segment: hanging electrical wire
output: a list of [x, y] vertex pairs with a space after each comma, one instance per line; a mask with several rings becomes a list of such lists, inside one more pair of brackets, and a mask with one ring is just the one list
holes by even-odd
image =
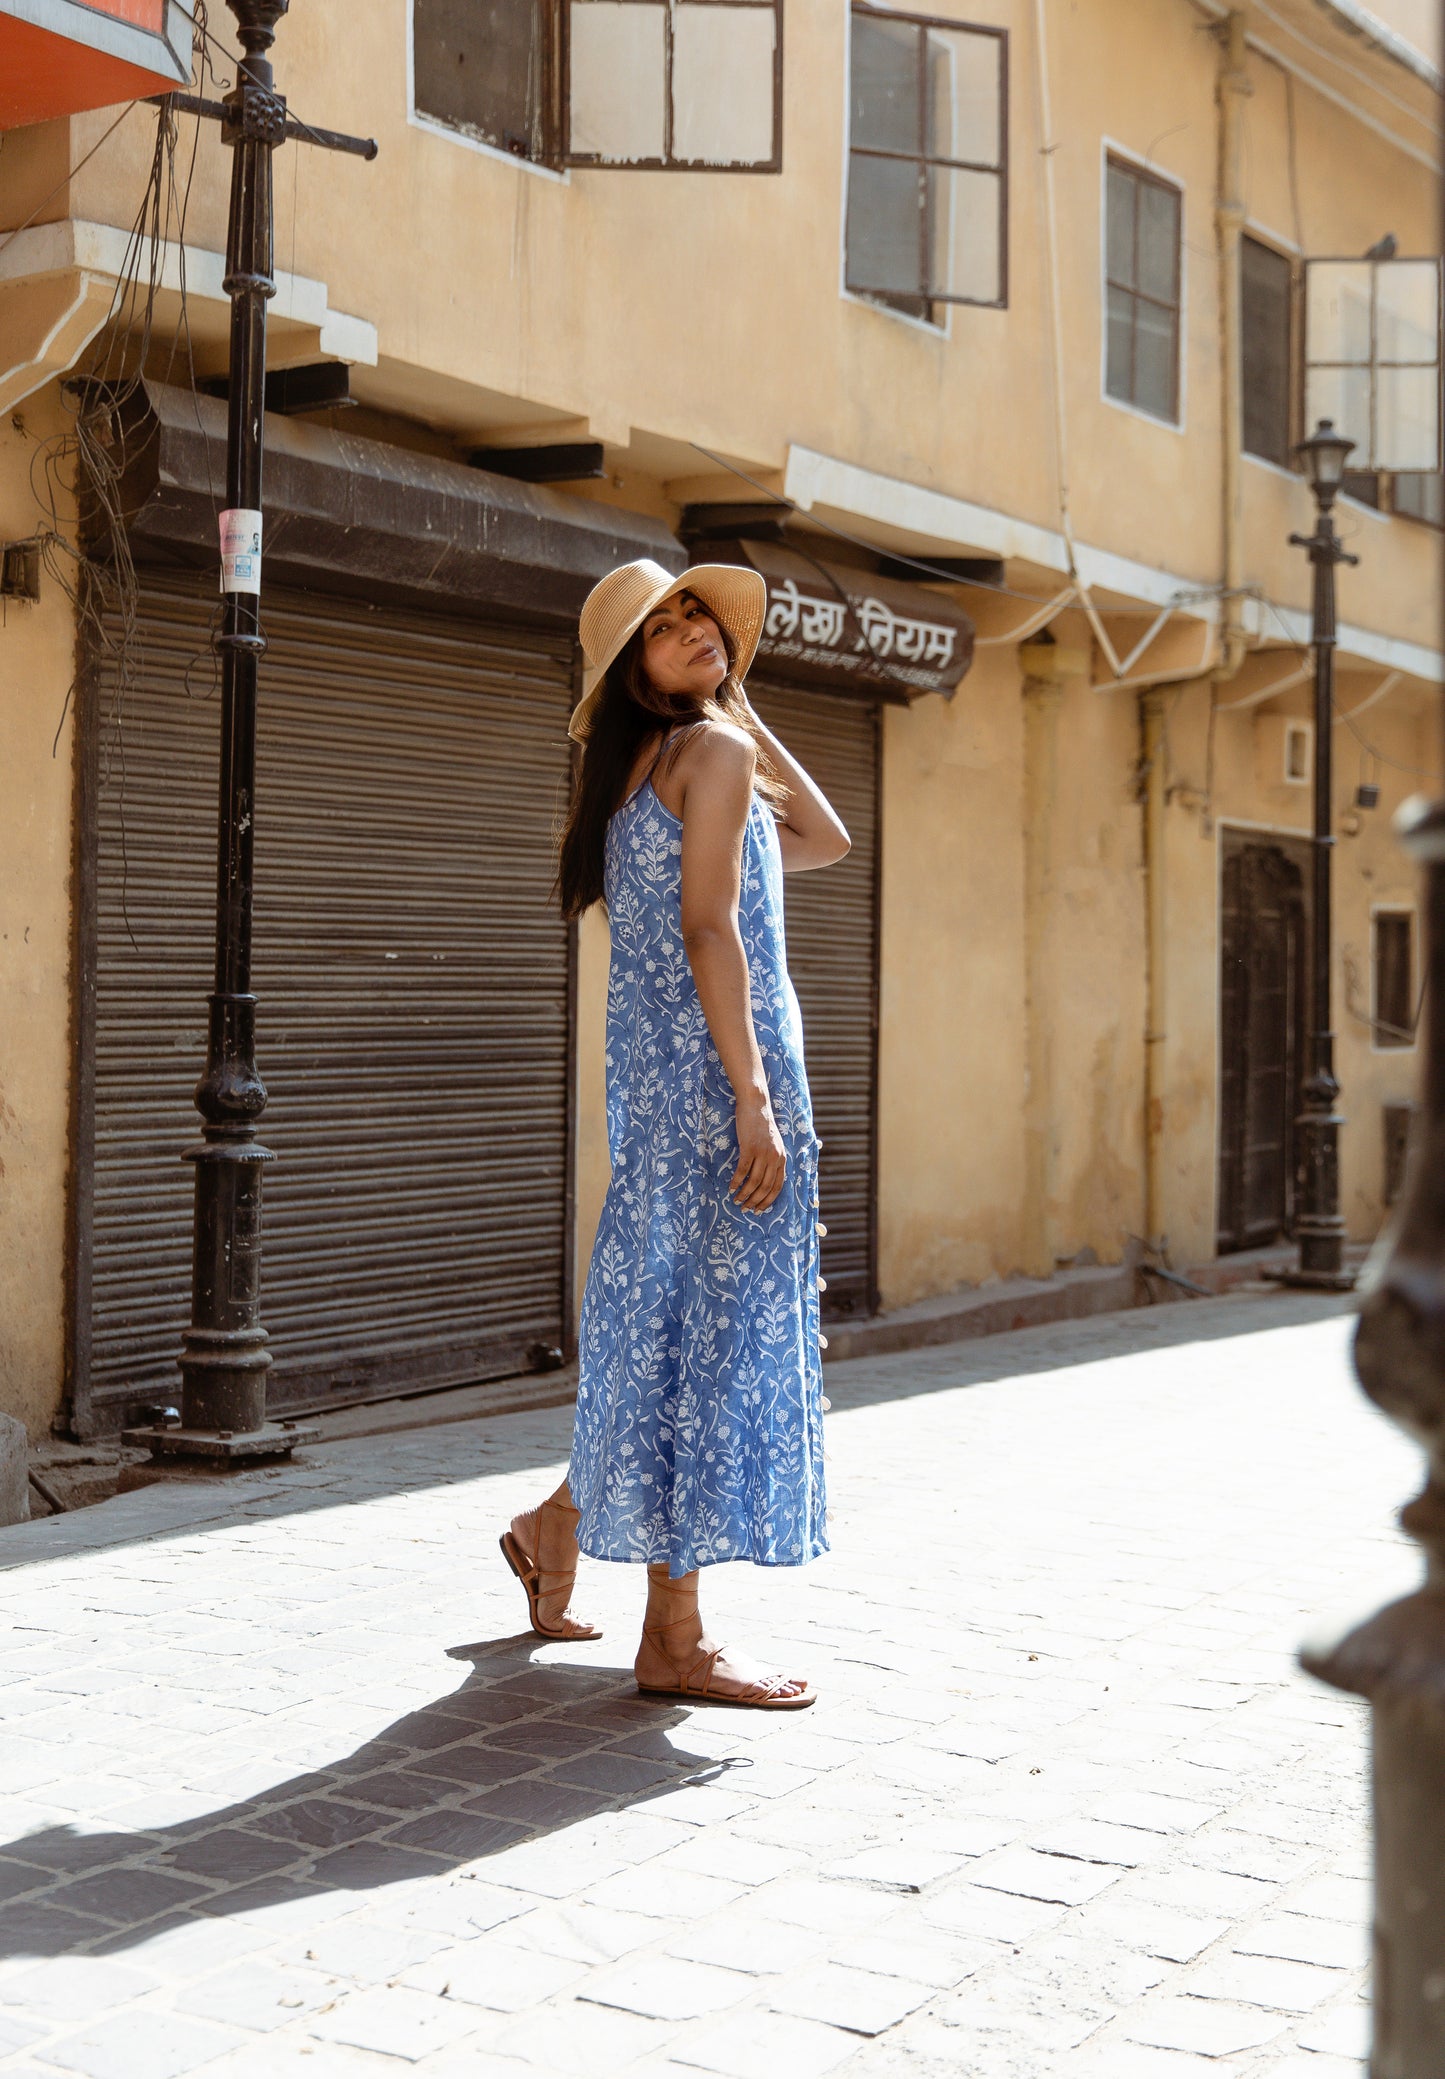
[[4, 250], [21, 232], [31, 227], [49, 203], [67, 187], [114, 133], [129, 114], [140, 104], [134, 100], [126, 104], [107, 128], [84, 154], [41, 199], [21, 223], [9, 229], [0, 240], [0, 251]]
[[[1438, 783], [1441, 776], [1438, 770], [1409, 764], [1390, 756], [1363, 734], [1351, 713], [1336, 700], [1332, 707], [1334, 719], [1345, 727], [1362, 747], [1382, 764], [1410, 777]], [[1312, 644], [1297, 637], [1276, 605], [1262, 595], [1258, 595], [1266, 612], [1273, 618], [1287, 646], [1294, 650], [1302, 665], [1309, 665]]]
[[[91, 348], [60, 387], [68, 421], [60, 431], [37, 438], [30, 462], [30, 484], [42, 517], [34, 538], [44, 569], [71, 602], [77, 626], [77, 668], [65, 690], [51, 746], [56, 757], [83, 671], [96, 672], [103, 704], [98, 719], [100, 783], [115, 790], [121, 873], [121, 914], [128, 937], [136, 945], [126, 909], [127, 868], [125, 815], [126, 705], [138, 671], [138, 581], [122, 507], [122, 485], [135, 453], [134, 416], [127, 413], [149, 366], [159, 362], [168, 377], [183, 354], [190, 389], [196, 389], [185, 265], [185, 228], [199, 145], [194, 133], [183, 173], [178, 169], [179, 123], [170, 104], [161, 103], [141, 198], [127, 235], [108, 309]], [[157, 334], [158, 310], [170, 250], [177, 251], [178, 315], [167, 355]], [[72, 170], [72, 176], [120, 124], [132, 103]]]

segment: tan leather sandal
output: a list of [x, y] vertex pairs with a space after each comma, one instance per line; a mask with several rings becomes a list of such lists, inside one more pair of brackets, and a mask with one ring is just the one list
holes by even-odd
[[[508, 1565], [523, 1587], [527, 1598], [531, 1628], [537, 1636], [548, 1640], [584, 1641], [603, 1637], [602, 1629], [580, 1619], [564, 1615], [563, 1624], [571, 1628], [554, 1629], [544, 1624], [539, 1618], [539, 1604], [543, 1598], [555, 1592], [566, 1582], [575, 1581], [575, 1568], [570, 1576], [563, 1570], [542, 1570], [524, 1550], [510, 1528], [499, 1539], [500, 1549]], [[548, 1507], [565, 1508], [550, 1498], [539, 1505], [537, 1514]]]
[[[781, 1675], [767, 1676], [732, 1694], [712, 1690], [711, 1683], [717, 1662], [725, 1656], [727, 1648], [721, 1647], [700, 1655], [692, 1667], [683, 1673], [676, 1685], [659, 1686], [637, 1682], [638, 1692], [644, 1696], [738, 1708], [792, 1710], [808, 1707], [816, 1702], [816, 1693], [806, 1689], [800, 1694], [784, 1694], [792, 1678]], [[673, 1624], [643, 1628], [643, 1637], [654, 1641]], [[673, 1622], [688, 1622], [688, 1616]]]

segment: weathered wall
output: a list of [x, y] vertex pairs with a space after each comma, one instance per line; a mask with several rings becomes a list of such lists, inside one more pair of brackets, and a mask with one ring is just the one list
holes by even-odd
[[[1202, 1261], [1214, 1254], [1218, 1063], [1220, 830], [1228, 825], [1308, 839], [1312, 826], [1312, 789], [1283, 779], [1280, 722], [1283, 717], [1311, 718], [1311, 689], [1303, 686], [1257, 710], [1215, 717], [1212, 802], [1207, 802], [1209, 687], [1199, 684], [1182, 690], [1171, 710], [1169, 736], [1166, 1160], [1165, 1226], [1176, 1262]], [[1393, 832], [1393, 815], [1408, 795], [1441, 781], [1433, 715], [1386, 700], [1349, 726], [1340, 722], [1334, 730], [1334, 961], [1332, 983], [1337, 1075], [1342, 1088], [1341, 1205], [1352, 1241], [1369, 1241], [1380, 1227], [1383, 1182], [1383, 1106], [1413, 1096], [1420, 1068], [1419, 1047], [1377, 1049], [1371, 1032], [1373, 908], [1415, 910], [1420, 896], [1413, 871]], [[1347, 711], [1368, 694], [1370, 679], [1347, 674], [1338, 687], [1338, 706]], [[1362, 776], [1378, 780], [1381, 800], [1374, 810], [1356, 810], [1353, 793]], [[1369, 759], [1360, 736], [1380, 755]]]
[[[1054, 134], [1041, 137], [1033, 11], [1006, 0], [935, 0], [939, 14], [1010, 28], [1010, 307], [952, 310], [944, 328], [920, 326], [841, 292], [840, 250], [845, 197], [847, 10], [834, 0], [789, 0], [783, 171], [778, 178], [537, 171], [410, 120], [405, 59], [409, 0], [366, 0], [338, 39], [323, 8], [297, 9], [279, 26], [278, 81], [305, 119], [376, 134], [383, 154], [374, 166], [289, 145], [277, 163], [277, 264], [326, 283], [331, 306], [376, 324], [380, 359], [353, 374], [369, 430], [448, 448], [490, 438], [603, 437], [611, 475], [587, 493], [674, 520], [687, 501], [753, 495], [697, 451], [697, 442], [774, 484], [796, 445], [1053, 530], [1060, 528], [1041, 145], [1057, 177], [1063, 404], [1076, 535], [1176, 584], [1206, 590], [1222, 578], [1220, 335], [1215, 210], [1218, 42], [1186, 0], [1103, 0], [1046, 9]], [[1143, 931], [1135, 694], [1066, 690], [1058, 719], [1059, 788], [1042, 912], [1027, 916], [1022, 699], [1014, 650], [986, 648], [955, 701], [890, 712], [885, 730], [880, 1272], [886, 1304], [1091, 1251], [1113, 1259], [1142, 1223]], [[1178, 1261], [1213, 1252], [1218, 970], [1218, 821], [1304, 829], [1309, 805], [1258, 780], [1250, 716], [1218, 719], [1209, 802], [1208, 688], [1171, 695], [1164, 1225]], [[1435, 249], [1438, 204], [1432, 173], [1318, 93], [1251, 55], [1243, 159], [1249, 228], [1292, 251], [1356, 253], [1391, 229], [1405, 252]], [[1130, 412], [1102, 395], [1101, 200], [1108, 147], [1184, 184], [1182, 403], [1177, 427]], [[1388, 769], [1381, 807], [1339, 850], [1340, 1031], [1347, 1208], [1357, 1233], [1374, 1223], [1381, 1098], [1409, 1087], [1412, 1056], [1376, 1053], [1342, 1008], [1345, 966], [1367, 974], [1368, 905], [1404, 888], [1386, 820], [1406, 776]], [[1440, 642], [1435, 531], [1342, 504], [1342, 525], [1363, 562], [1341, 573], [1342, 618], [1381, 635], [1427, 646]], [[1308, 567], [1287, 536], [1311, 524], [1311, 498], [1298, 477], [1244, 458], [1245, 587], [1288, 608], [1308, 609]], [[606, 1175], [600, 1059], [606, 928], [599, 914], [581, 930], [577, 1255], [584, 1266]], [[128, 227], [144, 181], [153, 118], [137, 110], [70, 184], [72, 213]], [[52, 128], [0, 163], [0, 222], [14, 222], [112, 120], [107, 113]], [[5, 898], [49, 872], [57, 765], [6, 827]], [[229, 160], [212, 125], [201, 127], [186, 237], [213, 252], [223, 245]], [[48, 604], [5, 649], [7, 672], [34, 667], [48, 713], [69, 675], [68, 634], [41, 669]], [[1370, 738], [1422, 766], [1415, 690], [1407, 686], [1370, 713]], [[1033, 1182], [1024, 1149], [1031, 1014], [1048, 1091], [1046, 1163]], [[224, 366], [225, 310], [214, 296], [193, 303], [198, 372]], [[38, 1106], [24, 1128], [43, 1139], [65, 1003], [43, 1028]], [[1031, 995], [1028, 944], [1048, 945]], [[1341, 739], [1341, 803], [1356, 778]]]
[[[0, 1411], [20, 1417], [34, 1437], [46, 1434], [60, 1407], [64, 1383], [65, 1253], [70, 1130], [71, 886], [74, 703], [60, 720], [75, 662], [75, 625], [70, 602], [55, 578], [43, 574], [39, 603], [5, 602], [0, 630], [0, 832], [5, 837], [0, 880], [0, 1300]], [[59, 429], [54, 390], [27, 399], [17, 416], [0, 422], [0, 540], [34, 534], [40, 520], [29, 482], [38, 442]]]
[[[1008, 26], [1012, 67], [1009, 309], [953, 308], [944, 329], [915, 324], [840, 291], [846, 128], [847, 10], [832, 0], [793, 0], [787, 11], [784, 171], [778, 176], [712, 178], [584, 169], [557, 178], [408, 120], [405, 64], [408, 0], [377, 0], [352, 11], [345, 39], [330, 34], [324, 10], [293, 10], [277, 33], [277, 73], [294, 106], [317, 120], [375, 133], [383, 156], [373, 165], [288, 145], [277, 163], [277, 264], [327, 282], [331, 305], [377, 324], [380, 362], [354, 379], [368, 405], [430, 422], [460, 440], [591, 430], [611, 443], [616, 482], [601, 493], [644, 505], [729, 495], [728, 483], [692, 442], [772, 471], [796, 443], [1053, 528], [1058, 525], [1034, 16], [1004, 0], [938, 0], [939, 15]], [[1047, 11], [1065, 343], [1063, 378], [1075, 527], [1081, 539], [1204, 585], [1218, 580], [1220, 557], [1219, 304], [1215, 219], [1217, 43], [1184, 0], [1101, 0]], [[1430, 172], [1302, 84], [1252, 54], [1245, 112], [1245, 202], [1250, 228], [1292, 250], [1356, 254], [1392, 228], [1403, 252], [1435, 250], [1438, 195]], [[1102, 395], [1101, 206], [1104, 150], [1111, 147], [1184, 184], [1183, 374], [1178, 427], [1135, 413]], [[1431, 530], [1385, 521], [1390, 554], [1343, 578], [1342, 612], [1374, 629], [1431, 642], [1438, 622]], [[1246, 460], [1247, 578], [1273, 598], [1305, 607], [1308, 573], [1286, 536], [1308, 519], [1308, 494], [1286, 474]], [[73, 182], [73, 213], [129, 224], [148, 152], [148, 118], [129, 121]], [[228, 159], [211, 125], [203, 125], [186, 229], [197, 245], [223, 246]], [[201, 372], [224, 365], [224, 323], [196, 310]], [[105, 126], [99, 115], [74, 124], [75, 157]], [[698, 281], [676, 274], [676, 254], [697, 254]]]
[[885, 1308], [1006, 1272], [1020, 1262], [1023, 1075], [1021, 772], [1021, 704], [1015, 651], [986, 648], [951, 703], [934, 698], [886, 711], [883, 748], [881, 990], [879, 1090], [879, 1280]]
[[1052, 1036], [1052, 1113], [1056, 1122], [1047, 1227], [1054, 1262], [1071, 1261], [1087, 1250], [1106, 1262], [1117, 1262], [1143, 1226], [1143, 1085], [1145, 946], [1141, 812], [1135, 795], [1140, 723], [1134, 694], [1098, 691], [1079, 678], [1065, 679], [1059, 719], [1059, 786], [1053, 835], [1055, 867], [1048, 987], [1038, 1010]]

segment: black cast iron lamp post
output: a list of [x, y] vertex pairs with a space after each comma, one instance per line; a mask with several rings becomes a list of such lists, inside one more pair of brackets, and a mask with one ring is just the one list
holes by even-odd
[[268, 1096], [256, 1062], [251, 965], [258, 665], [267, 645], [259, 614], [263, 556], [262, 481], [267, 302], [274, 293], [272, 152], [287, 136], [372, 158], [376, 144], [290, 122], [266, 55], [290, 0], [228, 0], [243, 51], [234, 85], [220, 106], [194, 97], [170, 97], [223, 122], [223, 141], [233, 150], [224, 287], [231, 301], [226, 506], [219, 519], [224, 621], [214, 640], [221, 662], [220, 752], [214, 978], [209, 1004], [206, 1066], [195, 1092], [203, 1143], [188, 1153], [195, 1175], [191, 1316], [179, 1358], [183, 1384], [180, 1426], [128, 1431], [127, 1439], [147, 1443], [156, 1458], [227, 1465], [282, 1455], [319, 1432], [266, 1420], [269, 1339], [260, 1322], [261, 1190], [263, 1168], [273, 1157], [256, 1132]]
[[1307, 549], [1313, 569], [1312, 645], [1314, 654], [1314, 776], [1312, 864], [1312, 923], [1308, 1050], [1299, 1131], [1301, 1192], [1296, 1224], [1299, 1246], [1299, 1265], [1283, 1274], [1285, 1282], [1323, 1289], [1349, 1289], [1354, 1279], [1344, 1266], [1344, 1223], [1339, 1210], [1338, 1085], [1334, 1071], [1331, 1005], [1332, 925], [1332, 762], [1336, 565], [1359, 561], [1343, 549], [1333, 523], [1333, 508], [1354, 443], [1337, 433], [1331, 420], [1321, 420], [1313, 434], [1296, 448], [1317, 504], [1316, 526], [1312, 536], [1290, 535], [1290, 543]]

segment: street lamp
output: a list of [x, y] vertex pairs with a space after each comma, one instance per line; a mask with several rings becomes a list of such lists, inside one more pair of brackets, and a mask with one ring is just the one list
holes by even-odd
[[256, 1130], [268, 1096], [256, 1063], [254, 997], [251, 978], [256, 726], [259, 661], [268, 647], [260, 616], [267, 301], [275, 294], [272, 157], [281, 142], [301, 136], [322, 147], [373, 158], [376, 144], [294, 123], [276, 89], [268, 53], [291, 0], [228, 0], [242, 49], [234, 85], [220, 105], [192, 95], [168, 98], [223, 123], [223, 141], [233, 150], [224, 288], [231, 303], [225, 510], [219, 515], [224, 611], [213, 641], [221, 666], [220, 745], [214, 981], [210, 992], [206, 1065], [193, 1097], [201, 1122], [201, 1144], [187, 1153], [195, 1174], [191, 1314], [181, 1345], [181, 1423], [125, 1431], [126, 1440], [148, 1445], [155, 1460], [225, 1467], [285, 1456], [319, 1432], [267, 1419], [266, 1375], [272, 1359], [260, 1315], [262, 1174], [272, 1156]]
[[1290, 535], [1290, 544], [1306, 548], [1313, 568], [1312, 644], [1314, 655], [1314, 817], [1312, 851], [1312, 934], [1308, 1055], [1300, 1119], [1302, 1190], [1297, 1223], [1299, 1265], [1283, 1273], [1283, 1282], [1319, 1289], [1346, 1290], [1354, 1283], [1343, 1262], [1344, 1223], [1339, 1210], [1338, 1115], [1331, 1021], [1332, 916], [1331, 912], [1332, 804], [1332, 755], [1336, 565], [1359, 561], [1343, 549], [1333, 523], [1333, 509], [1353, 442], [1338, 433], [1327, 418], [1296, 449], [1317, 505], [1316, 527], [1312, 536]]

